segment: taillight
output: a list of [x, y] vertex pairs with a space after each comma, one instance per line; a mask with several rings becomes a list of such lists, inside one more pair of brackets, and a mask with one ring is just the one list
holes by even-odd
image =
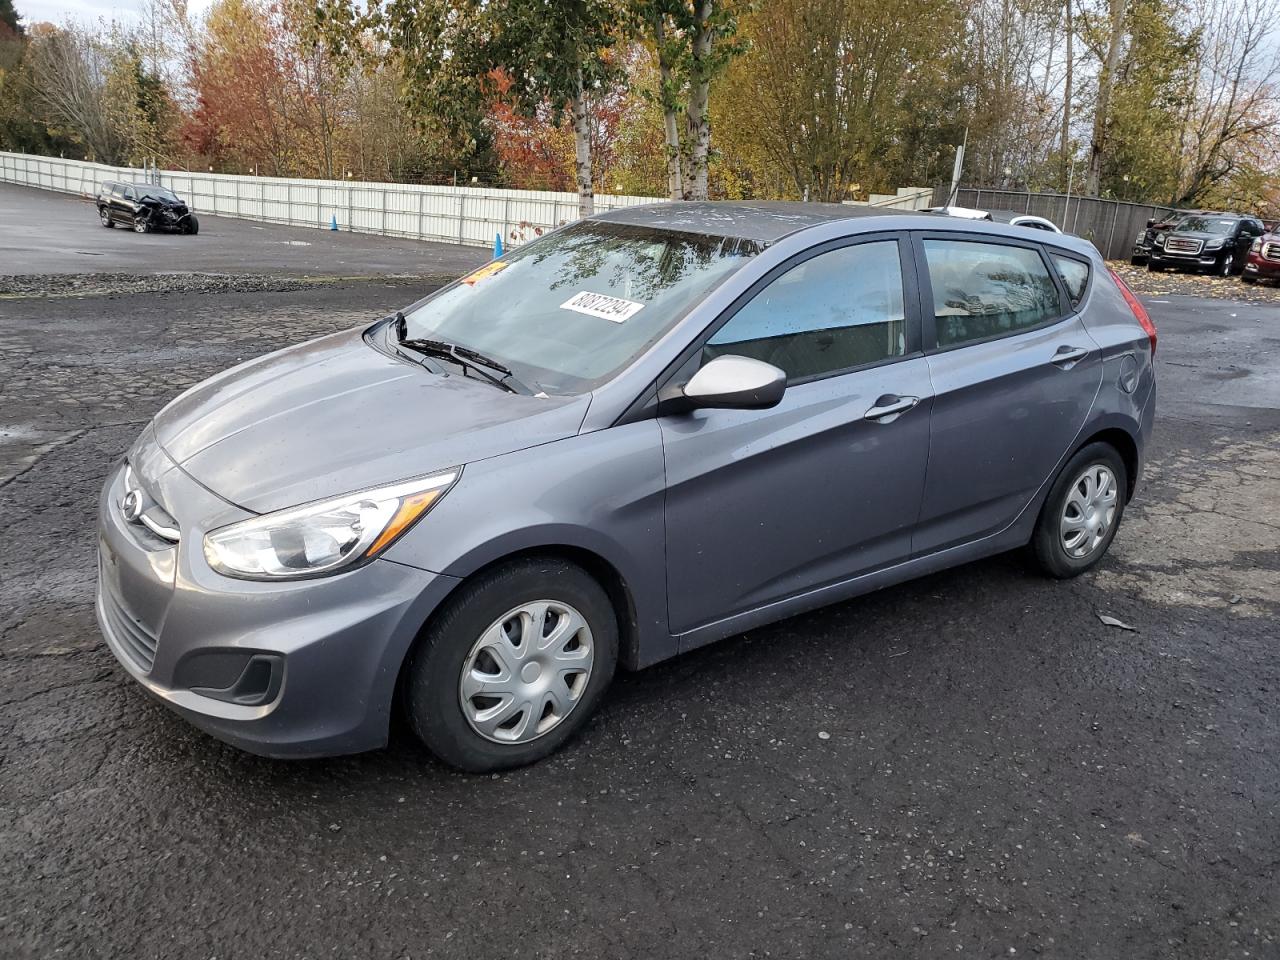
[[1125, 282], [1114, 270], [1107, 269], [1130, 309], [1149, 338], [1153, 357], [1157, 343], [1157, 329], [1148, 312]]

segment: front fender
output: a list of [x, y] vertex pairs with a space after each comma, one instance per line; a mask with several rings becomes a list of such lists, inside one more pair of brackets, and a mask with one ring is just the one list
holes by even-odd
[[635, 665], [653, 663], [677, 652], [667, 619], [665, 547], [665, 475], [660, 432], [656, 421], [646, 420], [588, 433], [466, 465], [458, 483], [419, 524], [385, 553], [385, 558], [461, 579], [505, 558], [541, 549], [583, 550], [615, 572], [628, 594], [636, 615]]

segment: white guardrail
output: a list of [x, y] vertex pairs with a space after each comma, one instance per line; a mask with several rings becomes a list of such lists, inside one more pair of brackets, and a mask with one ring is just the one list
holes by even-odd
[[[328, 229], [335, 221], [340, 230], [490, 247], [499, 233], [505, 246], [517, 245], [555, 227], [579, 218], [576, 193], [262, 177], [159, 169], [158, 180], [188, 202], [196, 212], [287, 225]], [[143, 182], [150, 178], [147, 170], [0, 151], [0, 181], [92, 197], [103, 180]], [[598, 211], [661, 202], [661, 198], [598, 194], [594, 200]]]

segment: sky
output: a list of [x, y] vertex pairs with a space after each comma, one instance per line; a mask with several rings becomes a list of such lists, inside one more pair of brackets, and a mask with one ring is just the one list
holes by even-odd
[[[14, 5], [23, 21], [28, 24], [44, 21], [59, 23], [69, 20], [90, 22], [100, 19], [107, 21], [117, 20], [126, 22], [136, 20], [141, 4], [136, 0], [14, 0]], [[201, 14], [211, 4], [213, 0], [190, 0], [188, 7], [193, 15]]]

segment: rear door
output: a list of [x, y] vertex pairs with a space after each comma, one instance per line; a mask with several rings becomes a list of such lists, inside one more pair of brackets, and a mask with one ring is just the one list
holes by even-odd
[[704, 362], [721, 355], [749, 356], [781, 367], [788, 375], [788, 387], [780, 404], [768, 410], [701, 410], [660, 417], [668, 482], [666, 523], [669, 612], [672, 631], [678, 634], [906, 559], [919, 507], [928, 450], [929, 372], [920, 348], [918, 307], [909, 242], [904, 236], [881, 234], [818, 246], [770, 272], [708, 331], [674, 379], [682, 383]]
[[926, 554], [995, 534], [1013, 523], [1075, 444], [1100, 387], [1102, 366], [1099, 349], [1075, 312], [1066, 291], [1039, 244], [971, 234], [932, 232], [913, 236], [922, 289], [924, 346], [935, 395], [931, 423], [928, 467], [919, 522], [913, 541], [913, 553]]

